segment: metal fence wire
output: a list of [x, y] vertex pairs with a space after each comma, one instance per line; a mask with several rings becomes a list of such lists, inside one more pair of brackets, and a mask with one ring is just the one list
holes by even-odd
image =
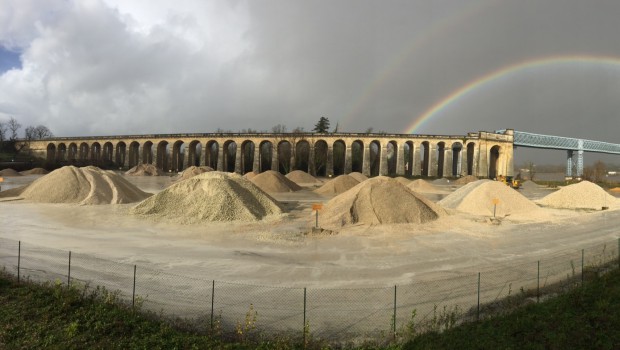
[[51, 282], [87, 288], [101, 288], [113, 294], [119, 302], [164, 316], [170, 319], [182, 319], [208, 331], [246, 336], [250, 334], [275, 335], [342, 341], [365, 339], [387, 340], [431, 330], [440, 331], [461, 323], [475, 321], [488, 316], [504, 312], [529, 302], [537, 302], [548, 296], [557, 294], [580, 285], [592, 277], [620, 267], [620, 240], [596, 245], [579, 250], [564, 251], [548, 255], [539, 261], [497, 264], [493, 270], [463, 273], [454, 272], [452, 277], [437, 279], [423, 276], [409, 284], [370, 288], [296, 288], [265, 286], [210, 280], [198, 277], [178, 275], [149, 267], [111, 261], [84, 254], [48, 248], [18, 241], [0, 238], [0, 268], [17, 277], [18, 281]]

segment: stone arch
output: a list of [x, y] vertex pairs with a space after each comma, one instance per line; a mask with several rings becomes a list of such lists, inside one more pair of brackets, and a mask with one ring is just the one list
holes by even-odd
[[236, 158], [237, 143], [233, 140], [229, 140], [224, 143], [223, 152], [223, 170], [226, 172], [235, 172]]
[[241, 175], [253, 171], [254, 161], [255, 147], [255, 143], [250, 140], [245, 140], [241, 145]]
[[115, 163], [117, 167], [122, 168], [126, 166], [127, 152], [127, 147], [125, 142], [121, 141], [116, 144]]
[[364, 151], [364, 145], [363, 141], [359, 140], [354, 140], [351, 145], [351, 171], [356, 172], [363, 173]]
[[135, 141], [134, 141], [129, 144], [128, 160], [128, 167], [132, 168], [136, 166], [141, 163], [140, 160], [140, 146], [139, 142]]
[[467, 144], [466, 156], [467, 160], [467, 175], [474, 175], [474, 167], [475, 143], [471, 142]]
[[202, 147], [201, 143], [197, 140], [194, 140], [190, 142], [188, 147], [186, 151], [188, 153], [187, 157], [188, 163], [185, 167], [196, 166], [200, 166], [201, 164], [201, 159]]
[[219, 160], [220, 152], [220, 146], [218, 142], [214, 140], [211, 140], [207, 142], [204, 152], [205, 154], [205, 165], [210, 167], [215, 170], [224, 171], [223, 166], [218, 166], [219, 162], [223, 162], [225, 157], [222, 149], [222, 158], [224, 159]]
[[114, 147], [112, 143], [110, 142], [105, 142], [102, 148], [102, 156], [101, 161], [103, 165], [110, 166], [113, 161], [113, 153]]
[[326, 140], [317, 140], [314, 145], [314, 173], [311, 175], [320, 176], [327, 176], [327, 168], [328, 146]]
[[175, 172], [183, 171], [184, 167], [184, 158], [186, 150], [185, 144], [182, 140], [178, 140], [173, 144], [172, 149], [171, 165], [170, 169]]
[[295, 153], [296, 157], [295, 158], [295, 169], [301, 170], [307, 172], [309, 171], [310, 163], [310, 143], [306, 140], [301, 140], [296, 143], [295, 148], [296, 148]]
[[391, 176], [395, 176], [397, 172], [398, 154], [398, 145], [396, 141], [392, 140], [387, 143], [386, 148], [386, 154], [384, 155], [387, 159], [386, 158], [387, 168], [387, 175]]
[[96, 164], [100, 162], [101, 158], [102, 149], [101, 146], [98, 142], [94, 142], [91, 146], [90, 153], [90, 160], [94, 163]]
[[259, 150], [259, 172], [263, 172], [272, 169], [273, 155], [273, 143], [269, 141], [265, 140], [260, 143]]
[[278, 167], [278, 171], [283, 174], [287, 174], [291, 171], [291, 167], [292, 147], [291, 143], [287, 140], [283, 140], [278, 143], [277, 148]]
[[59, 162], [66, 162], [67, 158], [67, 147], [65, 143], [59, 143], [57, 147], [57, 149], [56, 160]]
[[450, 174], [454, 177], [459, 177], [462, 173], [462, 156], [463, 144], [459, 142], [454, 142], [451, 147], [452, 151], [452, 165], [451, 163], [452, 174]]
[[77, 160], [78, 156], [78, 148], [76, 143], [70, 143], [68, 149], [68, 153], [67, 160], [71, 163], [73, 163]]
[[370, 165], [370, 175], [371, 177], [380, 175], [380, 166], [382, 154], [381, 153], [381, 144], [379, 140], [374, 140], [370, 142], [369, 147], [370, 155], [369, 159]]
[[166, 172], [169, 170], [170, 163], [169, 154], [168, 155], [169, 149], [169, 144], [166, 140], [162, 140], [157, 144], [156, 157], [156, 167]]
[[444, 166], [446, 161], [445, 157], [446, 153], [446, 146], [445, 142], [442, 141], [437, 143], [436, 151], [437, 167], [437, 178], [441, 178], [448, 174], [444, 174]]
[[414, 157], [415, 147], [413, 142], [412, 141], [408, 141], [404, 143], [403, 147], [404, 159], [403, 158], [404, 164], [404, 172], [405, 176], [413, 176], [414, 161]]
[[143, 144], [142, 155], [142, 163], [145, 164], [153, 164], [153, 142], [151, 141], [147, 141]]
[[490, 179], [494, 179], [498, 176], [503, 174], [500, 165], [500, 160], [502, 151], [500, 145], [494, 145], [489, 151], [489, 170], [488, 175]]
[[337, 140], [332, 144], [333, 150], [332, 148], [333, 156], [333, 175], [336, 176], [341, 175], [345, 173], [346, 157], [346, 143], [342, 140]]
[[421, 143], [420, 152], [420, 158], [421, 176], [426, 177], [430, 176], [429, 175], [430, 155], [430, 142], [428, 141], [424, 141]]
[[47, 146], [47, 152], [46, 156], [47, 162], [51, 163], [55, 161], [56, 157], [56, 145], [53, 143], [49, 143]]

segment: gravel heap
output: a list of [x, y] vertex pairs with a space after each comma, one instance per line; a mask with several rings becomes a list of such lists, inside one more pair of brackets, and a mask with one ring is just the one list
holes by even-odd
[[238, 174], [213, 171], [204, 173], [173, 185], [140, 203], [130, 210], [134, 215], [183, 224], [191, 224], [209, 222], [247, 221], [257, 221], [269, 216], [283, 213], [275, 200], [249, 181]]
[[467, 176], [462, 177], [452, 182], [455, 184], [460, 185], [464, 185], [478, 180], [475, 176], [471, 175], [467, 175]]
[[132, 176], [164, 176], [165, 172], [154, 165], [150, 164], [140, 164], [125, 172], [125, 175]]
[[322, 183], [313, 176], [303, 171], [299, 170], [294, 170], [286, 175], [286, 178], [298, 184], [311, 184]]
[[249, 180], [261, 189], [266, 192], [292, 192], [297, 191], [302, 189], [300, 186], [293, 182], [277, 171], [270, 170], [259, 174]]
[[0, 177], [16, 177], [21, 176], [23, 175], [13, 169], [9, 168], [5, 169], [0, 171]]
[[23, 171], [21, 171], [20, 174], [25, 175], [44, 175], [49, 173], [50, 172], [45, 169], [41, 168], [34, 168], [29, 170]]
[[75, 203], [83, 205], [112, 204], [121, 204], [141, 201], [152, 195], [142, 191], [121, 176], [111, 171], [105, 171], [93, 166], [79, 168], [72, 166], [65, 166], [37, 179], [21, 191], [20, 197], [36, 202], [47, 203]]
[[581, 181], [581, 182], [564, 187], [542, 198], [538, 203], [542, 205], [555, 208], [574, 209], [591, 209], [600, 210], [604, 206], [608, 207], [617, 205], [617, 199], [608, 193], [601, 187], [589, 181]]
[[357, 180], [358, 182], [362, 182], [368, 179], [368, 177], [359, 172], [353, 172], [349, 174], [347, 174]]
[[213, 171], [213, 169], [207, 166], [202, 166], [198, 167], [194, 166], [191, 166], [186, 169], [174, 180], [179, 181], [185, 180], [205, 172]]
[[528, 180], [523, 182], [522, 181], [521, 188], [526, 190], [535, 189], [539, 188], [540, 186], [535, 183], [535, 182]]
[[327, 182], [322, 186], [315, 190], [313, 192], [323, 195], [330, 195], [339, 194], [345, 192], [359, 184], [360, 182], [353, 177], [349, 175], [341, 175]]
[[410, 189], [415, 191], [418, 192], [431, 192], [436, 191], [439, 189], [436, 187], [427, 181], [426, 181], [422, 179], [418, 179], [413, 181], [408, 185], [407, 185]]
[[445, 210], [411, 190], [394, 179], [383, 177], [376, 177], [361, 183], [347, 191], [333, 198], [326, 204], [325, 208], [319, 215], [320, 224], [339, 227], [351, 224], [366, 224], [370, 225], [408, 223], [425, 223], [436, 219], [445, 214]]
[[438, 202], [438, 204], [446, 208], [450, 208], [476, 215], [483, 215], [488, 216], [493, 214], [494, 207], [493, 200], [497, 199], [496, 216], [504, 216], [517, 213], [525, 213], [539, 210], [538, 206], [515, 190], [500, 182], [489, 180], [479, 180], [470, 183], [462, 187]]

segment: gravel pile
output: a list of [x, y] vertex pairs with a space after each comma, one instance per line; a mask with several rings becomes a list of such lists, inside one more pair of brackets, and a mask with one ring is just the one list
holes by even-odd
[[297, 191], [303, 189], [298, 185], [290, 180], [280, 173], [275, 171], [270, 170], [259, 174], [249, 180], [261, 189], [266, 192], [292, 192]]
[[353, 177], [349, 175], [341, 175], [329, 181], [322, 186], [315, 190], [313, 192], [323, 195], [330, 195], [339, 194], [345, 192], [359, 184], [360, 182]]
[[460, 185], [464, 185], [478, 180], [475, 176], [471, 175], [467, 175], [467, 176], [462, 177], [452, 182], [455, 184]]
[[515, 190], [500, 182], [489, 180], [480, 180], [470, 183], [462, 187], [438, 202], [438, 204], [446, 208], [450, 208], [476, 215], [493, 215], [494, 207], [493, 201], [497, 199], [496, 212], [496, 216], [504, 216], [519, 213], [533, 212], [540, 209], [537, 205], [525, 197]]
[[617, 199], [608, 193], [601, 187], [589, 181], [581, 181], [581, 182], [564, 187], [542, 198], [538, 203], [544, 206], [566, 209], [587, 209], [600, 210], [604, 207], [616, 206], [618, 203]]
[[23, 175], [13, 169], [9, 168], [5, 169], [0, 171], [0, 177], [16, 177], [21, 176]]
[[526, 190], [537, 189], [540, 187], [540, 186], [535, 183], [535, 182], [528, 180], [526, 181], [525, 181], [521, 184], [521, 188]]
[[140, 164], [125, 172], [125, 175], [132, 176], [164, 176], [165, 172], [154, 165], [150, 164]]
[[185, 180], [205, 172], [213, 171], [213, 169], [207, 166], [201, 166], [199, 167], [195, 166], [191, 166], [186, 169], [174, 180], [179, 181]]
[[320, 181], [313, 176], [303, 171], [299, 170], [294, 170], [286, 175], [286, 178], [298, 184], [314, 184], [321, 183], [321, 181]]
[[394, 179], [383, 177], [376, 177], [361, 183], [347, 191], [331, 199], [320, 214], [320, 225], [334, 226], [339, 227], [352, 224], [365, 224], [372, 225], [406, 223], [425, 223], [436, 219], [445, 214], [445, 210], [411, 190]]
[[349, 174], [347, 174], [357, 180], [358, 182], [362, 182], [368, 179], [368, 177], [359, 172], [353, 172]]
[[20, 174], [25, 175], [44, 175], [49, 173], [50, 172], [45, 169], [41, 168], [34, 168], [32, 169], [20, 172]]
[[111, 204], [120, 204], [138, 202], [152, 195], [142, 191], [121, 176], [111, 171], [105, 171], [93, 166], [79, 168], [72, 166], [65, 166], [50, 173], [36, 180], [22, 190], [19, 196], [30, 201], [44, 203], [74, 203], [84, 205]]
[[184, 224], [191, 224], [211, 222], [246, 221], [246, 222], [257, 221], [273, 215], [280, 215], [282, 211], [276, 201], [248, 180], [237, 174], [213, 171], [204, 173], [174, 184], [166, 189], [140, 203], [131, 209], [131, 213], [138, 216]]
[[422, 179], [418, 179], [413, 181], [407, 186], [411, 189], [418, 192], [431, 192], [436, 191], [439, 189], [436, 187], [427, 181], [426, 181]]

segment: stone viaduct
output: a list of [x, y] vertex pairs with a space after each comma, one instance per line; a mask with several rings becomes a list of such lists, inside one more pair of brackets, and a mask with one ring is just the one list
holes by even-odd
[[463, 136], [399, 134], [320, 133], [216, 133], [168, 134], [74, 137], [61, 137], [32, 141], [26, 146], [33, 156], [43, 158], [49, 162], [63, 165], [74, 164], [92, 164], [121, 169], [126, 169], [141, 164], [153, 164], [167, 172], [180, 172], [192, 165], [207, 166], [220, 171], [244, 173], [275, 170], [285, 173], [295, 170], [302, 170], [317, 176], [333, 176], [358, 171], [368, 176], [387, 175], [441, 177], [458, 177], [468, 175], [493, 178], [499, 175], [513, 175], [513, 145], [514, 131], [509, 129], [500, 133], [486, 132], [473, 132]]

